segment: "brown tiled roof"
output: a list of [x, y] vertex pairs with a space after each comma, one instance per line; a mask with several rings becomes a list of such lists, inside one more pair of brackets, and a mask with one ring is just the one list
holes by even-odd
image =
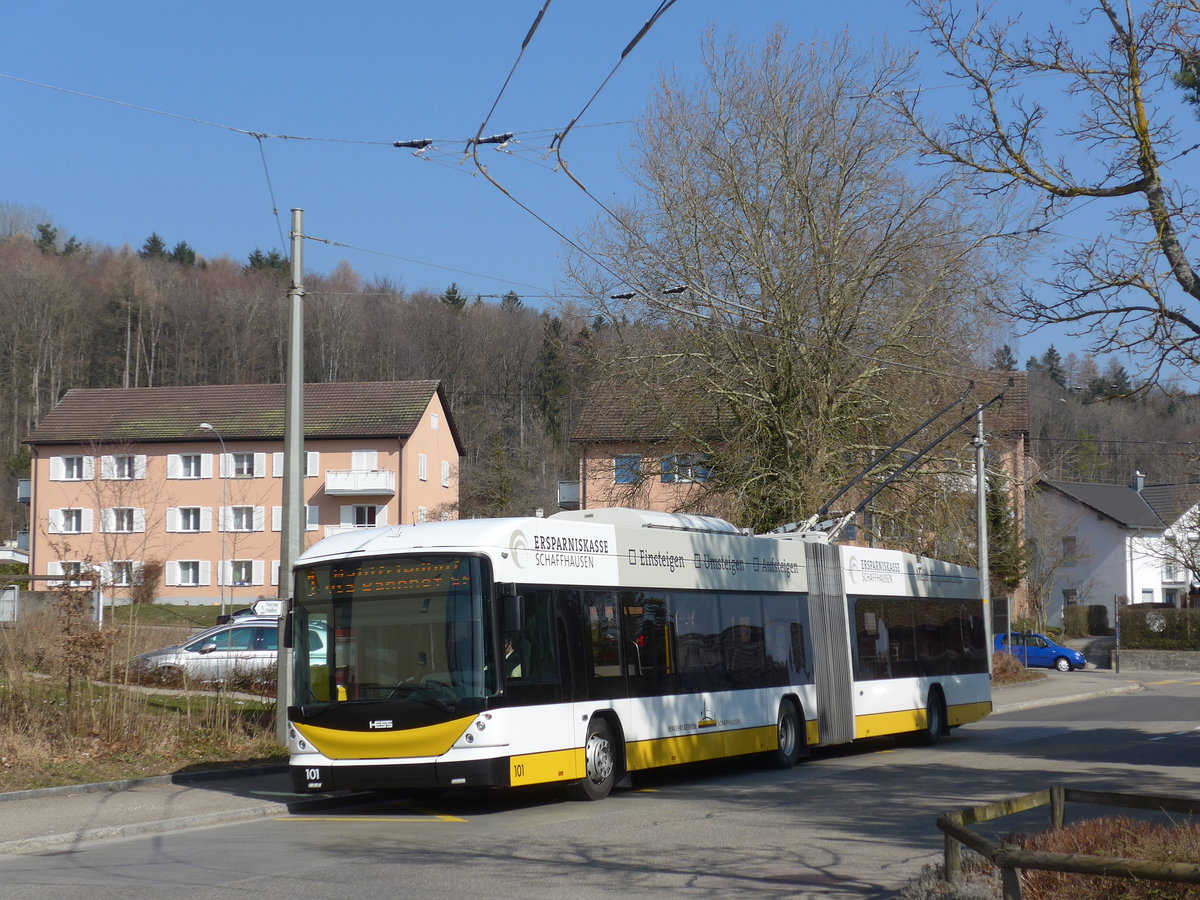
[[971, 398], [972, 402], [985, 403], [1000, 392], [1004, 392], [1004, 398], [986, 410], [984, 414], [985, 427], [988, 433], [1012, 437], [1027, 436], [1030, 430], [1028, 379], [1027, 372], [987, 372], [976, 376], [976, 388]]
[[[25, 440], [31, 444], [126, 443], [194, 440], [210, 434], [198, 428], [201, 422], [211, 423], [225, 441], [283, 439], [285, 426], [285, 386], [280, 384], [260, 384], [116, 389], [78, 389], [69, 391]], [[435, 394], [441, 396], [446, 420], [461, 455], [463, 448], [438, 381], [425, 381], [305, 384], [304, 392], [303, 430], [306, 438], [409, 437]]]

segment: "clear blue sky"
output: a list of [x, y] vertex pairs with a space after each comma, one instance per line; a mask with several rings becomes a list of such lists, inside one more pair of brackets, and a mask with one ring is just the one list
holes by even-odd
[[[515, 60], [542, 0], [444, 3], [358, 2], [343, 4], [266, 0], [203, 3], [75, 2], [6, 4], [0, 18], [0, 98], [5, 137], [0, 143], [0, 200], [44, 208], [64, 234], [97, 244], [138, 248], [153, 230], [171, 246], [184, 239], [202, 256], [242, 259], [255, 248], [285, 250], [290, 207], [305, 209], [305, 233], [360, 249], [305, 243], [306, 270], [327, 273], [343, 258], [364, 276], [387, 276], [406, 289], [442, 290], [453, 280], [469, 295], [516, 291], [532, 302], [560, 287], [560, 239], [476, 174], [462, 150], [484, 120]], [[658, 6], [657, 0], [560, 0], [552, 4], [490, 120], [486, 133], [516, 132], [510, 151], [480, 150], [495, 177], [554, 226], [572, 235], [595, 214], [596, 207], [544, 158], [552, 136], [579, 112], [619, 58], [621, 50]], [[672, 66], [684, 75], [697, 69], [699, 39], [708, 25], [756, 42], [775, 21], [788, 24], [795, 38], [830, 37], [845, 29], [863, 45], [885, 36], [894, 44], [918, 42], [916, 16], [902, 0], [753, 0], [678, 0], [636, 48], [573, 131], [565, 153], [573, 171], [601, 197], [622, 197], [629, 189], [618, 165], [659, 71]], [[1064, 351], [1074, 346], [1066, 337], [1050, 333], [1020, 340], [1019, 361], [1055, 342]], [[435, 139], [424, 160], [391, 146], [392, 140]], [[259, 139], [233, 130], [322, 139]], [[947, 82], [930, 61], [931, 83]]]

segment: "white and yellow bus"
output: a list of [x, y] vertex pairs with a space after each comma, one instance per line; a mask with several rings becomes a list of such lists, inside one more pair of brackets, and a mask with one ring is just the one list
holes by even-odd
[[935, 743], [953, 726], [978, 720], [992, 710], [983, 609], [975, 570], [892, 551], [833, 545], [796, 534], [750, 536], [717, 518], [604, 508], [537, 518], [454, 521], [359, 530], [327, 538], [306, 551], [296, 563], [292, 631], [295, 636], [295, 705], [288, 710], [291, 773], [296, 790], [493, 787], [562, 783], [580, 798], [600, 799], [638, 770], [753, 753], [786, 768], [813, 747], [909, 731]]

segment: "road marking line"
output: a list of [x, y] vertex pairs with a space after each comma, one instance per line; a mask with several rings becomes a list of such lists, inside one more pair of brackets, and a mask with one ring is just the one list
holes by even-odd
[[368, 822], [435, 823], [467, 823], [466, 819], [449, 815], [432, 814], [428, 816], [415, 817], [389, 816], [370, 816], [366, 815], [355, 817], [348, 816], [342, 817], [298, 816], [278, 817], [274, 821], [321, 822], [357, 822], [364, 823]]
[[1153, 686], [1154, 685], [1162, 685], [1177, 684], [1181, 682], [1177, 679], [1173, 680], [1168, 680], [1153, 682], [1147, 683]]

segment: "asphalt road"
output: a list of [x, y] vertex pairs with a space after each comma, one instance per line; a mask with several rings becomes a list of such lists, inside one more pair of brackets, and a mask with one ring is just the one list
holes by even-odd
[[[0, 858], [0, 898], [137, 898], [207, 900], [268, 896], [299, 898], [419, 897], [424, 898], [586, 898], [644, 896], [839, 898], [888, 898], [925, 864], [939, 860], [943, 841], [933, 822], [939, 812], [1058, 784], [1097, 789], [1196, 797], [1200, 746], [1200, 684], [1200, 680], [1149, 686], [1144, 692], [1000, 714], [961, 729], [939, 747], [925, 748], [890, 739], [824, 753], [788, 772], [768, 771], [746, 762], [699, 766], [638, 778], [633, 789], [598, 803], [571, 803], [554, 792], [498, 794], [420, 803], [402, 798], [328, 808], [306, 814], [78, 845]], [[1030, 813], [996, 826], [1000, 832], [1042, 827], [1046, 813]], [[1069, 808], [1069, 820], [1095, 811]]]

